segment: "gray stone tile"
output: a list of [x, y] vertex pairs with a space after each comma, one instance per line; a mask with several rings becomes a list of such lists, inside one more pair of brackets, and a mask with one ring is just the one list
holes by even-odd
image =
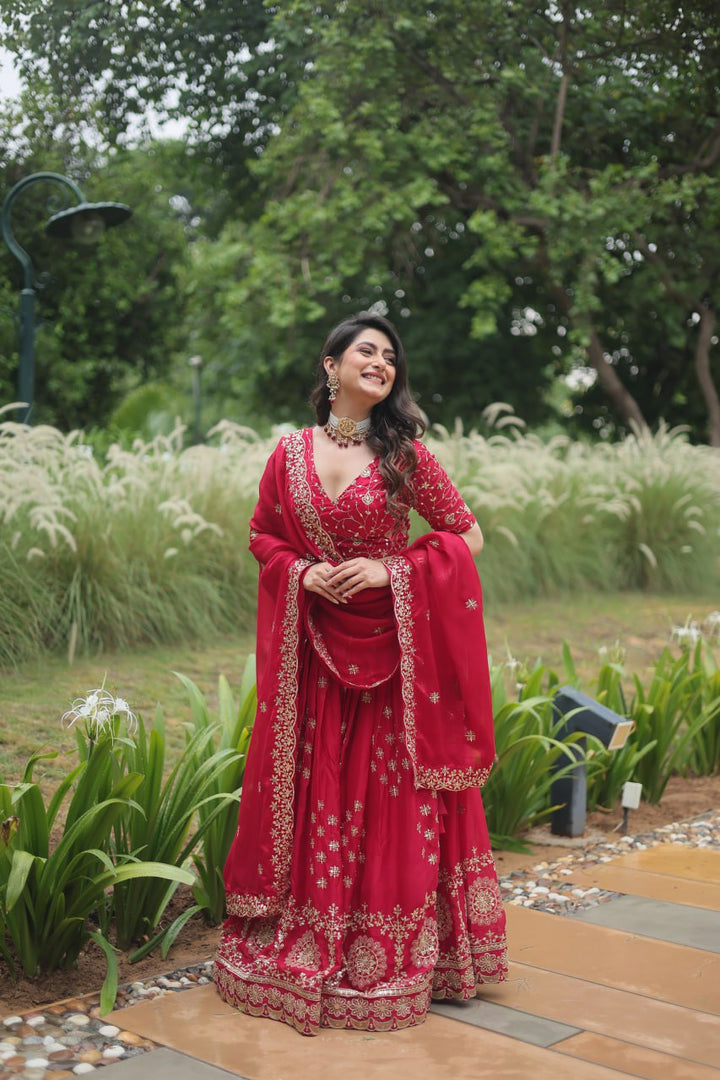
[[229, 1072], [168, 1048], [159, 1048], [112, 1064], [112, 1071], [107, 1074], [117, 1080], [180, 1080], [244, 1080], [236, 1074]]
[[431, 1011], [450, 1019], [470, 1024], [515, 1038], [521, 1041], [544, 1047], [548, 1047], [561, 1040], [579, 1033], [578, 1028], [532, 1015], [495, 1003], [476, 999], [468, 1002], [432, 1002]]
[[590, 923], [713, 952], [720, 953], [720, 912], [674, 903], [626, 895], [591, 908], [573, 913], [568, 916]]

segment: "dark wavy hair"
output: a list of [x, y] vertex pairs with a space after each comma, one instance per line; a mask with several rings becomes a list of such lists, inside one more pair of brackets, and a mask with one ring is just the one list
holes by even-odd
[[417, 461], [413, 440], [425, 432], [425, 423], [419, 410], [412, 397], [408, 382], [407, 365], [401, 339], [395, 327], [384, 317], [368, 312], [361, 312], [342, 321], [328, 335], [318, 360], [317, 381], [310, 398], [319, 426], [325, 426], [330, 412], [330, 405], [324, 361], [329, 355], [338, 363], [346, 350], [365, 328], [373, 328], [385, 334], [391, 342], [395, 353], [395, 378], [390, 394], [372, 409], [372, 432], [367, 440], [368, 444], [379, 456], [379, 471], [386, 484], [388, 510], [399, 523], [408, 508], [403, 496], [403, 490], [412, 477]]

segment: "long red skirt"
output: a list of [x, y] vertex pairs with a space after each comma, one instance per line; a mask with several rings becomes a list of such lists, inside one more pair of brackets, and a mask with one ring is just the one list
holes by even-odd
[[[505, 918], [488, 836], [480, 791], [442, 792], [415, 789], [403, 735], [400, 681], [397, 675], [372, 691], [342, 687], [308, 645], [301, 660], [292, 872], [289, 892], [281, 913], [272, 917], [230, 917], [225, 923], [216, 962], [215, 982], [223, 999], [247, 1013], [282, 1020], [305, 1034], [317, 1034], [320, 1026], [389, 1030], [422, 1023], [432, 998], [472, 998], [482, 984], [506, 978]], [[252, 836], [238, 835], [228, 860], [258, 860]]]

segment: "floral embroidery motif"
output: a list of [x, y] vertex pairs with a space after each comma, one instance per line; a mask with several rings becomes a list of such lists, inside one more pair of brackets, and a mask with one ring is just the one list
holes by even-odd
[[419, 968], [426, 968], [434, 966], [439, 954], [438, 927], [435, 919], [427, 918], [423, 924], [419, 934], [415, 939], [411, 947], [411, 958], [414, 965]]
[[256, 955], [263, 949], [272, 944], [275, 934], [275, 921], [270, 918], [260, 919], [251, 919], [247, 920], [247, 935], [245, 939], [246, 948], [252, 955]]
[[294, 966], [307, 969], [316, 970], [321, 966], [321, 953], [312, 930], [307, 930], [295, 943], [287, 954], [288, 963]]
[[473, 920], [482, 925], [487, 925], [498, 920], [503, 913], [502, 898], [498, 884], [494, 879], [481, 877], [476, 880], [467, 888], [467, 901], [468, 913]]
[[478, 606], [478, 602], [475, 598], [470, 598], [466, 600], [465, 605], [468, 610], [477, 610]]
[[347, 952], [346, 965], [350, 984], [362, 990], [381, 981], [387, 970], [387, 960], [385, 952], [381, 944], [367, 935], [357, 937]]

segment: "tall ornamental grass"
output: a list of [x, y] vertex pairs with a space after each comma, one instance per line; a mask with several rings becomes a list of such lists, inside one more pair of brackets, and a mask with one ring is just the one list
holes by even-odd
[[254, 609], [256, 576], [247, 548], [248, 522], [256, 496], [258, 477], [269, 448], [252, 433], [235, 430], [231, 449], [218, 433], [218, 446], [183, 448], [183, 429], [145, 444], [138, 440], [130, 452], [113, 445], [104, 461], [99, 460], [78, 431], [65, 435], [53, 428], [0, 423], [0, 668], [50, 650], [87, 651], [198, 639], [237, 627]]
[[[78, 431], [67, 435], [49, 427], [31, 428], [0, 422], [0, 668], [52, 650], [87, 651], [198, 639], [248, 622], [255, 607], [256, 571], [247, 551], [248, 526], [262, 469], [275, 441], [224, 421], [209, 436], [209, 445], [185, 448], [183, 428], [125, 450], [113, 445], [102, 460]], [[614, 589], [701, 590], [720, 580], [720, 455], [716, 449], [690, 445], [681, 431], [635, 434], [618, 444], [584, 444], [559, 436], [547, 442], [521, 431], [518, 419], [500, 404], [488, 412], [489, 434], [434, 428], [426, 438], [477, 515], [487, 539], [479, 564], [487, 597], [510, 600], [571, 590]]]
[[690, 445], [682, 431], [662, 428], [656, 433], [643, 432], [616, 443], [587, 444], [560, 435], [545, 443], [533, 434], [522, 434], [519, 420], [498, 404], [487, 411], [491, 435], [464, 434], [459, 424], [453, 433], [435, 425], [427, 440], [476, 514], [485, 534], [486, 546], [479, 563], [486, 595], [506, 601], [576, 589], [680, 591], [707, 590], [720, 577], [720, 451], [709, 447]]

